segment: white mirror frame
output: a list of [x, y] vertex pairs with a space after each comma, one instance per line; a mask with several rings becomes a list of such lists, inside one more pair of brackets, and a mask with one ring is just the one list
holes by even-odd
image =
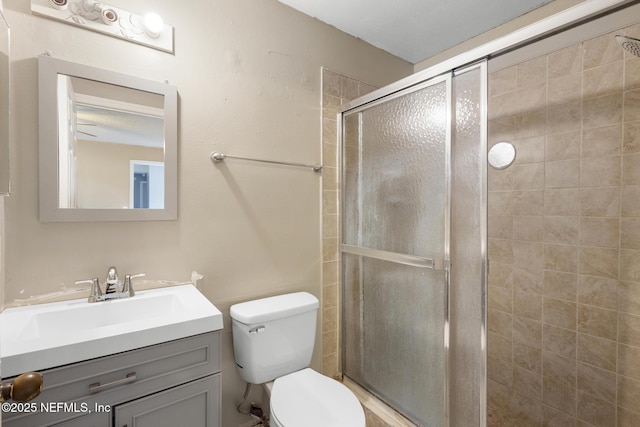
[[[66, 61], [43, 55], [38, 57], [39, 95], [39, 198], [40, 221], [45, 222], [131, 221], [177, 220], [177, 90], [175, 86]], [[58, 172], [58, 141], [57, 80], [59, 74], [78, 77], [163, 95], [165, 116], [164, 125], [165, 143], [164, 147], [165, 167], [165, 202], [164, 209], [107, 209], [59, 208]]]

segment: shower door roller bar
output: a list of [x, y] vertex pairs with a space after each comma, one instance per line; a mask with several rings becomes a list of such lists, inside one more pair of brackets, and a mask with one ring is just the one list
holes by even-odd
[[391, 252], [356, 246], [341, 243], [340, 248], [342, 252], [357, 255], [383, 260], [416, 267], [437, 270], [449, 270], [449, 260], [445, 259], [430, 259], [428, 258]]

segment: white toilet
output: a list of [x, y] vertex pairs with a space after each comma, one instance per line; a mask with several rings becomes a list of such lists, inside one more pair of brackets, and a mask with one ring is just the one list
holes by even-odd
[[275, 380], [271, 391], [270, 408], [272, 427], [365, 427], [364, 411], [354, 394], [339, 382], [318, 373], [308, 367], [311, 360], [315, 339], [316, 322], [319, 300], [309, 293], [299, 292], [261, 299], [233, 305], [230, 310], [236, 364], [243, 379], [250, 384], [262, 384]]

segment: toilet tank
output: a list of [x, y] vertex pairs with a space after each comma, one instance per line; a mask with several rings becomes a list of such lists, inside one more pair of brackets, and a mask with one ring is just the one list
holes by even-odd
[[314, 296], [305, 292], [298, 292], [250, 301], [234, 305], [230, 309], [235, 360], [241, 376], [248, 383], [259, 384], [271, 381], [279, 377], [307, 367], [311, 360], [315, 341], [316, 323], [319, 300]]

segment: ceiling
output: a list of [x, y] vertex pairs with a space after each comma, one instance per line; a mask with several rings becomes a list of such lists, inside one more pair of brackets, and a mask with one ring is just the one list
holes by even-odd
[[414, 64], [520, 16], [553, 0], [365, 0], [279, 0], [279, 1], [378, 47], [406, 60]]

